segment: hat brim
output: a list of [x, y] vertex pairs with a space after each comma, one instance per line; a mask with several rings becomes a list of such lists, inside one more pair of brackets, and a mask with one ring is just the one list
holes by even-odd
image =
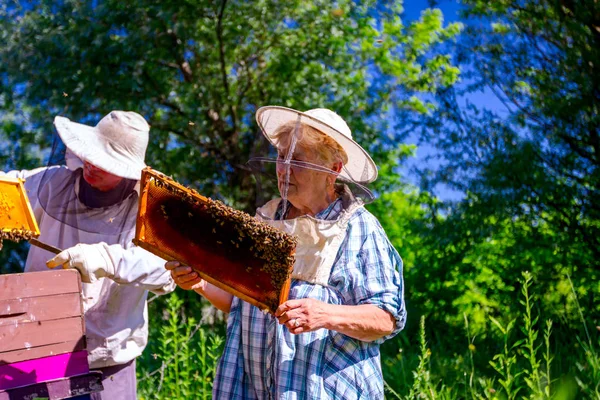
[[301, 118], [301, 123], [308, 125], [331, 137], [344, 149], [348, 157], [348, 162], [344, 167], [340, 175], [355, 182], [362, 183], [369, 183], [376, 180], [378, 173], [376, 165], [366, 151], [356, 142], [329, 125], [303, 112], [288, 108], [279, 106], [266, 106], [258, 109], [256, 113], [256, 120], [264, 135], [273, 146], [278, 147], [272, 136], [279, 127], [289, 122], [297, 121], [299, 115]]
[[142, 162], [138, 162], [120, 157], [118, 153], [111, 149], [111, 144], [101, 139], [101, 136], [96, 128], [71, 121], [64, 117], [56, 116], [54, 120], [54, 124], [61, 139], [65, 145], [69, 150], [83, 161], [86, 161], [95, 166], [111, 174], [124, 178], [135, 180], [141, 180], [141, 171], [146, 165]]

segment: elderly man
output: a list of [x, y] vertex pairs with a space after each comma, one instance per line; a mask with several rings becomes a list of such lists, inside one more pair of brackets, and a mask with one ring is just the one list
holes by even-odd
[[[54, 123], [65, 149], [63, 155], [64, 164], [27, 171], [10, 171], [8, 175], [26, 179], [25, 186], [41, 232], [40, 240], [65, 250], [50, 260], [51, 254], [41, 248], [31, 247], [24, 271], [38, 271], [59, 266], [78, 269], [82, 275], [88, 357], [90, 368], [103, 371], [104, 392], [92, 395], [92, 399], [136, 399], [135, 358], [141, 354], [147, 344], [148, 334], [147, 297], [149, 291], [158, 294], [170, 293], [176, 287], [169, 273], [163, 269], [163, 260], [132, 244], [134, 235], [139, 193], [139, 184], [149, 137], [149, 126], [142, 116], [134, 112], [112, 111], [94, 127], [76, 123], [62, 117], [56, 117]], [[55, 146], [53, 156], [60, 153]]]

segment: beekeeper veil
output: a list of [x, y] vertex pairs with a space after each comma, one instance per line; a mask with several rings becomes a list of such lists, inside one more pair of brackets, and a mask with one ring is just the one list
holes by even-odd
[[[319, 194], [313, 191], [324, 190], [327, 195], [327, 201], [341, 197], [368, 204], [375, 197], [365, 185], [377, 179], [377, 170], [373, 161], [366, 151], [352, 139], [351, 130], [343, 119], [333, 111], [326, 109], [314, 109], [304, 112], [277, 106], [261, 107], [256, 114], [258, 124], [263, 134], [272, 145], [273, 154], [269, 157], [255, 157], [250, 159], [249, 164], [257, 176], [258, 194], [267, 197], [263, 200], [269, 200], [269, 193], [277, 190], [277, 195], [283, 200], [275, 218], [285, 219], [290, 208], [294, 202], [294, 196], [308, 197]], [[312, 185], [313, 192], [302, 191], [311, 185], [306, 185], [308, 179], [313, 182], [323, 182], [323, 185]], [[276, 184], [268, 179], [276, 179]]]
[[[94, 127], [74, 122], [60, 116], [56, 117], [54, 123], [57, 132], [47, 168], [38, 186], [38, 197], [40, 204], [49, 216], [80, 231], [109, 236], [117, 236], [131, 232], [134, 228], [139, 195], [136, 190], [141, 175], [141, 171], [145, 166], [144, 160], [149, 136], [149, 126], [142, 116], [134, 112], [112, 111]], [[115, 183], [109, 190], [102, 186], [108, 179]]]

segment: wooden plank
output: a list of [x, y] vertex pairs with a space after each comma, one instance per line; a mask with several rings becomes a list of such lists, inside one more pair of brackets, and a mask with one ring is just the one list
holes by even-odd
[[10, 274], [0, 275], [0, 300], [47, 296], [68, 293], [79, 293], [81, 289], [79, 272], [73, 269], [60, 269], [37, 272], [33, 272], [17, 274]]
[[0, 326], [0, 359], [2, 352], [36, 347], [46, 345], [79, 340], [84, 334], [84, 325], [83, 316], [63, 319], [46, 321], [39, 321], [35, 323], [27, 323], [21, 324], [17, 321], [12, 325]]
[[102, 373], [98, 371], [93, 371], [86, 374], [78, 375], [42, 383], [12, 389], [4, 391], [0, 391], [0, 400], [29, 399], [40, 399], [52, 400], [65, 399], [73, 397], [103, 391], [102, 380]]
[[22, 361], [34, 359], [49, 356], [80, 351], [87, 349], [85, 335], [78, 340], [29, 348], [10, 351], [0, 353], [0, 365], [10, 364]]
[[58, 295], [4, 300], [0, 300], [0, 326], [9, 325], [14, 325], [15, 321], [21, 323], [19, 324], [73, 317], [82, 315], [82, 311], [81, 297], [80, 293], [67, 293]]
[[79, 352], [57, 355], [0, 366], [0, 390], [4, 390], [71, 376], [88, 373], [89, 369], [86, 351], [79, 351]]

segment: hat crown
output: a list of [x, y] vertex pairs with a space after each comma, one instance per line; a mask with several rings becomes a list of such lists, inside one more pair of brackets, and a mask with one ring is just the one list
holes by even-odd
[[112, 111], [107, 115], [96, 125], [96, 129], [100, 135], [107, 141], [106, 145], [114, 151], [118, 153], [126, 153], [131, 158], [143, 164], [149, 139], [149, 126], [145, 119], [140, 115], [134, 112], [116, 111]]
[[[97, 130], [102, 134], [109, 137], [119, 143], [127, 144], [127, 142], [133, 140], [141, 142], [145, 141], [147, 145], [148, 135], [150, 127], [144, 118], [140, 115], [134, 112], [116, 111], [112, 111], [101, 119], [96, 126]], [[131, 138], [127, 135], [134, 135], [139, 137], [137, 138]]]
[[351, 131], [349, 127], [343, 118], [333, 111], [328, 109], [322, 108], [307, 110], [305, 114], [326, 124], [337, 131], [342, 134], [349, 139], [352, 139], [352, 135]]

